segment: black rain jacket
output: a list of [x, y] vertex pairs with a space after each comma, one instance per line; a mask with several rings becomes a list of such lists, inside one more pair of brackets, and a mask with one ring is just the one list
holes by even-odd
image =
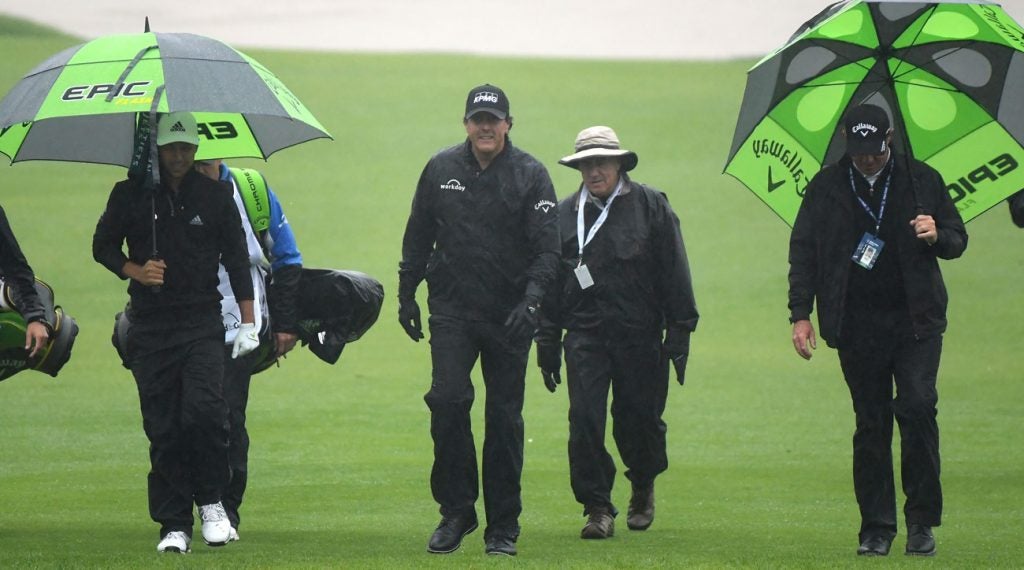
[[[845, 157], [836, 164], [825, 167], [809, 183], [791, 234], [789, 257], [789, 305], [791, 322], [809, 319], [816, 299], [818, 307], [819, 334], [832, 348], [837, 346], [843, 318], [853, 254], [863, 235], [863, 229], [855, 217], [866, 215], [850, 187], [851, 159]], [[955, 259], [966, 250], [968, 238], [963, 222], [938, 172], [921, 161], [910, 159], [909, 163], [916, 188], [916, 192], [907, 173], [908, 158], [894, 153], [892, 159], [894, 169], [885, 219], [894, 215], [904, 230], [899, 231], [896, 244], [887, 243], [881, 255], [899, 254], [898, 264], [914, 333], [917, 338], [926, 338], [944, 333], [947, 325], [946, 312], [948, 298], [937, 259]], [[938, 235], [936, 243], [931, 246], [916, 237], [910, 222], [918, 214], [918, 208], [935, 219]]]
[[[577, 234], [578, 203], [581, 189], [559, 203], [558, 213], [561, 241], [561, 256], [557, 279], [544, 303], [542, 329], [538, 338], [541, 343], [558, 342], [561, 329], [601, 331], [615, 335], [635, 333], [642, 335], [658, 334], [667, 327], [674, 327], [689, 334], [695, 330], [699, 317], [695, 302], [689, 266], [678, 219], [663, 192], [632, 181], [623, 173], [624, 188], [612, 203], [607, 219], [584, 250], [582, 258], [595, 284], [583, 290], [574, 272], [580, 261]], [[589, 230], [602, 211], [589, 198], [584, 204], [585, 232]]]
[[506, 139], [505, 147], [486, 169], [481, 171], [468, 141], [441, 151], [429, 160], [419, 179], [403, 240], [402, 259], [399, 266], [399, 297], [412, 297], [424, 277], [428, 285], [429, 313], [471, 320], [502, 322], [523, 299], [538, 303], [555, 274], [558, 255], [558, 232], [555, 194], [548, 172], [542, 164]]
[[1007, 199], [1012, 219], [1015, 225], [1024, 229], [1024, 191], [1020, 191], [1011, 196]]
[[6, 285], [10, 288], [12, 295], [12, 300], [26, 323], [37, 322], [42, 322], [52, 329], [54, 323], [48, 323], [45, 317], [46, 313], [35, 287], [35, 278], [34, 273], [27, 261], [11, 229], [4, 209], [0, 206], [0, 272]]
[[[166, 262], [163, 285], [158, 293], [132, 279], [127, 287], [131, 300], [132, 320], [172, 324], [194, 312], [210, 312], [219, 316], [221, 296], [218, 291], [218, 263], [224, 263], [237, 299], [250, 300], [254, 298], [247, 251], [239, 215], [229, 184], [211, 180], [191, 170], [182, 181], [177, 196], [162, 185], [156, 189], [157, 244], [160, 257]], [[129, 278], [121, 272], [128, 259], [143, 266], [153, 252], [151, 205], [151, 191], [145, 190], [135, 180], [126, 180], [116, 184], [112, 190], [105, 210], [98, 221], [93, 238], [93, 258], [123, 280]], [[127, 257], [122, 248], [126, 241], [128, 250]]]

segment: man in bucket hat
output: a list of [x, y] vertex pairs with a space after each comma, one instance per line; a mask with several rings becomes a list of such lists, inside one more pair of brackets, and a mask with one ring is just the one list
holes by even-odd
[[661, 417], [666, 403], [670, 360], [680, 385], [684, 382], [690, 336], [699, 320], [679, 221], [662, 192], [631, 180], [628, 174], [639, 162], [636, 153], [621, 148], [615, 131], [603, 125], [581, 130], [575, 141], [575, 152], [558, 162], [580, 171], [583, 180], [578, 190], [558, 205], [562, 245], [558, 277], [543, 305], [542, 327], [537, 336], [538, 361], [546, 387], [553, 393], [560, 382], [561, 350], [565, 346], [569, 400], [569, 457], [571, 486], [588, 519], [580, 534], [583, 539], [603, 539], [613, 536], [616, 511], [611, 498], [616, 467], [604, 444], [608, 393], [612, 390], [613, 435], [633, 489], [626, 523], [631, 530], [644, 531], [654, 522], [654, 479], [667, 468], [666, 426]]
[[479, 358], [486, 390], [485, 436], [482, 457], [484, 503], [486, 512], [485, 551], [491, 555], [515, 555], [522, 504], [520, 483], [523, 460], [523, 406], [526, 369], [531, 339], [537, 327], [536, 309], [556, 270], [558, 241], [554, 189], [543, 164], [513, 145], [507, 134], [512, 125], [507, 96], [497, 86], [484, 84], [469, 91], [463, 117], [466, 141], [441, 151], [429, 160], [419, 179], [404, 237], [399, 272], [399, 321], [414, 342], [423, 337], [415, 292], [422, 279], [427, 279], [433, 371], [431, 387], [424, 398], [430, 410], [435, 454], [430, 486], [443, 518], [427, 544], [430, 553], [450, 553], [460, 546], [463, 537], [477, 528], [476, 502], [479, 486], [475, 446], [469, 418], [475, 391], [469, 374]]
[[939, 443], [937, 419], [937, 376], [946, 322], [947, 295], [937, 260], [960, 257], [967, 245], [967, 231], [939, 173], [924, 163], [893, 151], [893, 133], [886, 110], [870, 103], [848, 109], [843, 125], [848, 151], [840, 161], [819, 171], [809, 183], [792, 230], [789, 254], [789, 304], [793, 346], [800, 357], [810, 359], [817, 340], [809, 317], [816, 302], [820, 334], [830, 347], [837, 348], [841, 367], [852, 398], [857, 425], [853, 438], [853, 480], [861, 515], [858, 556], [887, 556], [897, 529], [895, 488], [891, 453], [894, 416], [900, 427], [901, 461], [907, 531], [906, 554], [928, 556], [936, 553], [932, 528], [941, 523], [942, 493], [939, 478]]

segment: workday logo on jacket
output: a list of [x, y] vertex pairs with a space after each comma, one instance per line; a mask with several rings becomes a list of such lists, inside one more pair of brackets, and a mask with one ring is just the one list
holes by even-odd
[[466, 191], [466, 187], [462, 185], [460, 181], [454, 178], [440, 185], [440, 190], [448, 190], [462, 192]]

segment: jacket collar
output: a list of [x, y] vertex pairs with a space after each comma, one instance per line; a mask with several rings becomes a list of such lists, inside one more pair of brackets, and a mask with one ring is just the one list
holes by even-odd
[[[470, 141], [468, 138], [463, 142], [462, 155], [464, 160], [475, 167], [479, 169], [479, 164], [472, 150], [472, 146]], [[513, 147], [511, 139], [507, 134], [506, 139], [502, 151], [498, 153], [491, 162], [487, 169], [488, 170], [510, 153]]]
[[[627, 173], [623, 172], [620, 175], [622, 183], [622, 188], [619, 194], [620, 197], [627, 195], [633, 190], [634, 183], [630, 178]], [[579, 195], [584, 189], [584, 185], [582, 182], [578, 188], [577, 192], [572, 195], [573, 211], [578, 211]], [[596, 199], [589, 196], [588, 201]]]

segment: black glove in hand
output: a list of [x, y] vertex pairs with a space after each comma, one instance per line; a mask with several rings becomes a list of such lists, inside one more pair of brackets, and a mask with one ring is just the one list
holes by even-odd
[[680, 385], [684, 385], [685, 381], [685, 370], [688, 358], [688, 354], [683, 354], [671, 359], [676, 372], [677, 381]]
[[545, 387], [552, 393], [556, 392], [556, 388], [561, 382], [560, 374], [561, 362], [561, 348], [559, 344], [543, 344], [537, 343], [537, 363], [540, 368]]
[[684, 385], [685, 381], [685, 369], [687, 365], [690, 341], [690, 332], [683, 329], [673, 328], [670, 327], [667, 331], [663, 345], [663, 349], [668, 358], [671, 360], [676, 372], [677, 380], [680, 385]]
[[417, 342], [424, 337], [421, 324], [421, 313], [418, 305], [414, 298], [399, 298], [399, 312], [398, 310], [399, 321], [406, 333], [413, 341]]
[[538, 326], [538, 304], [534, 301], [527, 299], [518, 304], [509, 315], [504, 325], [506, 327], [508, 336], [512, 341], [533, 338]]

